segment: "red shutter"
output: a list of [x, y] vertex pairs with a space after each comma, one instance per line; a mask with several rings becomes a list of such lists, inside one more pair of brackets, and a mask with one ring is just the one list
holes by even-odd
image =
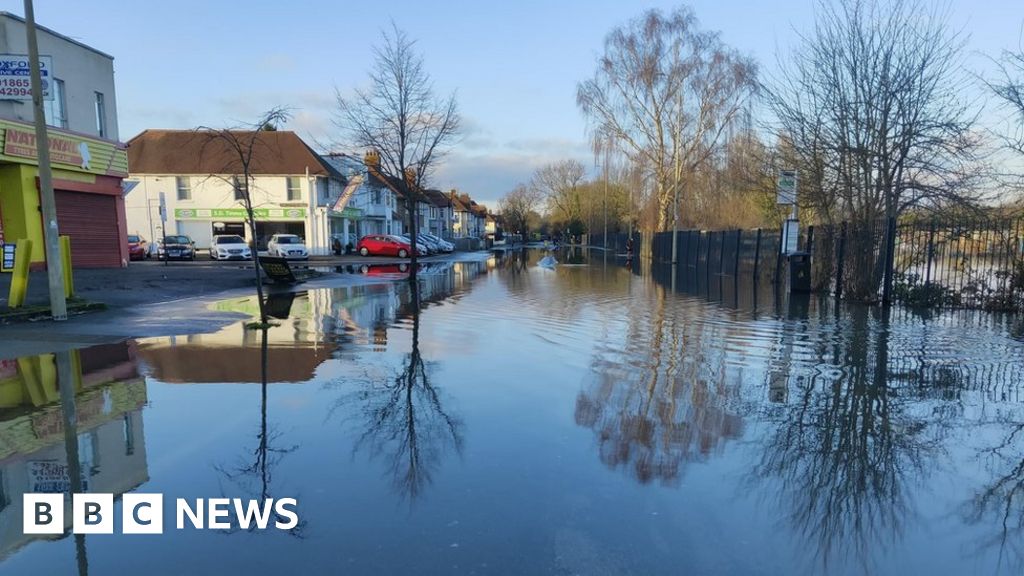
[[77, 267], [117, 267], [121, 266], [120, 247], [121, 240], [118, 231], [116, 197], [108, 195], [57, 190], [55, 194], [59, 230], [60, 234], [70, 236], [71, 240], [72, 264]]

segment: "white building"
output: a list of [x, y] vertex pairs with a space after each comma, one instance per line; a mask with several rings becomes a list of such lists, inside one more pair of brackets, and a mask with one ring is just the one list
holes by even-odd
[[361, 159], [351, 155], [338, 153], [325, 155], [324, 159], [343, 175], [346, 181], [346, 185], [342, 194], [335, 199], [329, 209], [330, 225], [331, 234], [340, 240], [343, 247], [349, 244], [355, 245], [360, 237], [370, 234], [399, 234], [404, 230], [399, 217], [399, 200], [396, 192], [379, 177], [377, 171], [369, 168], [379, 166], [379, 159], [371, 152]]
[[[129, 233], [157, 240], [164, 234], [160, 212], [161, 198], [166, 205], [167, 233], [189, 235], [200, 249], [207, 249], [214, 234], [237, 234], [252, 241], [245, 222], [244, 193], [239, 185], [242, 171], [237, 158], [221, 140], [189, 130], [146, 130], [128, 142], [129, 179], [138, 183], [125, 199]], [[253, 178], [250, 191], [257, 219], [256, 248], [262, 250], [273, 233], [289, 233], [303, 237], [311, 254], [329, 254], [334, 220], [332, 209], [345, 190], [345, 177], [332, 165], [306, 145], [293, 131], [233, 132], [240, 139], [255, 136], [250, 172]]]

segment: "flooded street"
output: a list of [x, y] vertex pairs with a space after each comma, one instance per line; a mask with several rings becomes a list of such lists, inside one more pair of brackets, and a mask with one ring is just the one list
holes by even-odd
[[[675, 293], [662, 274], [630, 269], [611, 255], [559, 252], [553, 269], [536, 266], [544, 252], [497, 252], [489, 261], [425, 263], [414, 295], [398, 266], [343, 270], [378, 282], [275, 297], [270, 304], [280, 325], [263, 332], [235, 324], [213, 334], [142, 339], [66, 353], [75, 382], [77, 418], [62, 408], [54, 353], [7, 360], [0, 365], [0, 574], [703, 574], [1021, 574], [1024, 566], [1024, 328], [1011, 317], [967, 311], [920, 315], [898, 308], [891, 313], [814, 298], [778, 302], [767, 285], [754, 300], [751, 287], [678, 285]], [[83, 491], [115, 493], [118, 529], [110, 535], [22, 535], [23, 492], [68, 492], [78, 484]], [[173, 499], [219, 498], [296, 498], [299, 524], [290, 530], [176, 529]], [[131, 492], [164, 494], [164, 533], [159, 536], [120, 534], [121, 496]], [[216, 305], [223, 312], [252, 312], [256, 302], [239, 298]]]

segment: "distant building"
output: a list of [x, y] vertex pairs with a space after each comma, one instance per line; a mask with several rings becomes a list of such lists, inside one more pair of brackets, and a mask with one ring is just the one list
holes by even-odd
[[[189, 235], [200, 249], [207, 249], [215, 234], [236, 234], [254, 242], [258, 250], [265, 250], [269, 237], [280, 232], [303, 237], [311, 254], [326, 254], [330, 251], [334, 203], [344, 193], [346, 178], [332, 164], [315, 152], [292, 131], [264, 131], [256, 133], [250, 172], [253, 177], [250, 190], [256, 217], [256, 238], [252, 239], [246, 223], [242, 189], [238, 186], [242, 171], [237, 159], [224, 142], [189, 130], [145, 130], [128, 142], [128, 161], [131, 180], [138, 183], [125, 198], [129, 233], [160, 239], [163, 234], [159, 209], [161, 193], [167, 206], [167, 234]], [[253, 135], [253, 132], [238, 132], [239, 136]]]
[[[73, 263], [77, 266], [125, 266], [128, 258], [127, 237], [122, 181], [127, 174], [127, 159], [123, 144], [118, 143], [113, 57], [39, 25], [37, 33], [40, 54], [52, 65], [52, 70], [46, 70], [50, 96], [44, 103], [49, 142], [59, 233], [71, 237]], [[40, 202], [37, 184], [38, 165], [32, 100], [0, 94], [0, 212], [2, 216], [0, 242], [13, 243], [20, 239], [33, 240], [31, 260], [34, 268], [45, 265]], [[0, 12], [0, 52], [9, 63], [28, 53], [26, 27], [24, 19], [7, 12]]]

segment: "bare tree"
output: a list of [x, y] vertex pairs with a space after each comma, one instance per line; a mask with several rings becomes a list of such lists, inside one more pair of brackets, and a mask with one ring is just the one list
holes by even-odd
[[[1008, 50], [1003, 52], [999, 65], [1001, 76], [998, 80], [987, 82], [990, 89], [999, 97], [1010, 114], [1008, 125], [1008, 130], [1003, 139], [1008, 148], [1024, 159], [1024, 46], [1020, 46], [1016, 52]], [[1024, 185], [1024, 174], [1020, 174], [1017, 179], [1019, 185]]]
[[[962, 38], [948, 29], [944, 12], [921, 0], [820, 0], [814, 28], [768, 88], [768, 102], [777, 119], [779, 131], [799, 165], [807, 167], [812, 185], [802, 187], [801, 203], [828, 221], [838, 218], [851, 220], [856, 245], [847, 250], [862, 257], [851, 263], [848, 293], [861, 299], [875, 299], [883, 273], [889, 286], [885, 252], [878, 254], [880, 245], [893, 246], [895, 217], [914, 206], [962, 205], [973, 200], [972, 181], [979, 175], [976, 151], [980, 142], [974, 129], [975, 114], [962, 96], [968, 79], [961, 65]], [[873, 232], [882, 218], [887, 223], [883, 234]]]
[[614, 29], [608, 36], [594, 77], [578, 84], [577, 104], [592, 123], [594, 131], [612, 139], [634, 164], [650, 172], [654, 183], [657, 206], [657, 229], [664, 230], [677, 221], [679, 195], [688, 176], [704, 164], [717, 149], [728, 126], [743, 109], [756, 87], [756, 67], [752, 60], [742, 56], [724, 44], [716, 33], [701, 30], [692, 9], [683, 7], [666, 16], [657, 10], [652, 10], [625, 26]]
[[266, 154], [267, 141], [260, 137], [261, 132], [273, 131], [291, 117], [288, 108], [276, 107], [266, 112], [255, 123], [220, 129], [201, 126], [195, 130], [195, 137], [200, 140], [200, 154], [224, 165], [216, 174], [210, 174], [214, 178], [227, 179], [235, 187], [236, 193], [245, 210], [247, 223], [253, 243], [252, 256], [260, 316], [259, 326], [266, 327], [268, 323], [263, 290], [261, 268], [258, 256], [256, 242], [257, 235], [252, 190], [253, 177], [252, 173], [262, 148]]
[[[350, 144], [376, 151], [380, 155], [379, 176], [386, 179], [402, 193], [408, 213], [410, 238], [416, 246], [418, 207], [424, 185], [458, 132], [460, 122], [455, 95], [440, 97], [435, 94], [432, 81], [424, 66], [423, 57], [416, 50], [415, 42], [393, 23], [391, 31], [382, 33], [382, 43], [374, 48], [374, 65], [370, 72], [370, 86], [365, 89], [355, 89], [350, 97], [338, 90], [336, 94], [338, 109], [335, 120], [336, 127], [345, 134]], [[417, 253], [411, 250], [412, 270], [416, 268]], [[415, 274], [410, 274], [410, 281], [415, 281]]]
[[529, 185], [534, 192], [544, 199], [549, 215], [561, 222], [569, 224], [582, 223], [582, 204], [580, 196], [580, 186], [584, 183], [586, 169], [582, 163], [573, 159], [568, 159], [550, 163], [536, 170]]
[[504, 219], [509, 230], [526, 236], [528, 232], [530, 215], [536, 212], [542, 201], [540, 194], [535, 189], [519, 183], [514, 189], [499, 200], [499, 211]]

